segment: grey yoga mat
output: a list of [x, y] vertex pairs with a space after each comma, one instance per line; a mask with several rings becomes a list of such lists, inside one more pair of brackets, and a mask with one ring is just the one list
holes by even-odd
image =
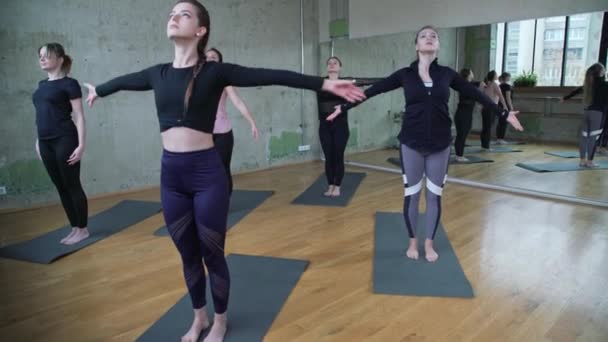
[[346, 207], [354, 195], [358, 187], [367, 174], [364, 173], [346, 172], [341, 185], [341, 196], [337, 197], [327, 197], [322, 194], [327, 190], [327, 182], [324, 173], [308, 188], [291, 202], [294, 204], [328, 206], [337, 206]]
[[[224, 342], [249, 342], [262, 341], [267, 332], [308, 265], [308, 261], [260, 256], [231, 254], [226, 256], [231, 278], [228, 312], [229, 322]], [[136, 340], [140, 342], [154, 342], [179, 341], [181, 336], [188, 330], [192, 321], [193, 315], [190, 297], [186, 294], [154, 324]], [[210, 286], [207, 286], [207, 306], [209, 317], [213, 318], [213, 303], [210, 293]], [[209, 329], [201, 334], [199, 341], [203, 339]]]
[[0, 249], [0, 256], [2, 257], [44, 264], [48, 264], [62, 257], [75, 252], [139, 222], [160, 212], [161, 210], [161, 204], [157, 202], [153, 202], [129, 200], [125, 200], [106, 210], [99, 213], [94, 216], [89, 218], [88, 227], [90, 233], [90, 237], [74, 245], [64, 245], [59, 242], [62, 238], [69, 234], [72, 228], [68, 226], [57, 229], [36, 238], [5, 247]]
[[572, 171], [580, 171], [599, 170], [608, 169], [608, 160], [595, 160], [594, 162], [600, 166], [593, 168], [584, 167], [580, 167], [578, 161], [574, 162], [568, 162], [546, 163], [519, 163], [515, 165], [525, 169], [536, 172], [543, 173], [553, 172]]
[[416, 260], [408, 259], [406, 254], [409, 238], [402, 213], [377, 212], [375, 218], [375, 230], [373, 276], [373, 291], [377, 294], [412, 296], [457, 297], [469, 298], [474, 297], [473, 290], [444, 231], [442, 225], [438, 227], [434, 241], [434, 247], [440, 258], [434, 263], [428, 263], [424, 257], [423, 245], [425, 234], [424, 223], [425, 219], [423, 213], [419, 217], [418, 229], [420, 258]]

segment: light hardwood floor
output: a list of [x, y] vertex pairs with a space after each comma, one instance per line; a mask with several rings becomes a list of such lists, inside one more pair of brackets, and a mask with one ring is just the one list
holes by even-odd
[[[517, 196], [449, 184], [444, 194], [443, 224], [476, 295], [474, 299], [432, 298], [372, 295], [373, 215], [377, 210], [399, 212], [402, 208], [403, 189], [400, 175], [365, 170], [368, 174], [347, 209], [289, 205], [291, 201], [323, 172], [320, 161], [235, 176], [236, 189], [276, 190], [276, 194], [250, 214], [228, 233], [227, 252], [305, 259], [311, 262], [266, 336], [267, 341], [608, 341], [608, 211], [599, 209]], [[0, 336], [2, 341], [133, 341], [186, 293], [178, 254], [168, 238], [154, 237], [153, 232], [164, 223], [159, 214], [50, 265], [39, 265], [0, 258], [1, 280]], [[560, 185], [576, 179], [576, 185], [559, 187], [566, 194], [606, 197], [606, 172], [591, 171], [538, 176], [530, 171], [505, 170], [499, 161], [493, 165], [458, 166], [450, 169], [451, 176], [473, 176], [492, 181], [556, 190]], [[67, 221], [59, 205], [39, 209], [0, 215], [0, 241], [2, 246], [37, 236]], [[158, 189], [94, 200], [90, 204], [91, 216], [122, 199], [160, 200]], [[351, 161], [381, 162], [394, 151], [379, 151], [350, 156]], [[520, 158], [524, 155], [497, 155], [497, 159]]]

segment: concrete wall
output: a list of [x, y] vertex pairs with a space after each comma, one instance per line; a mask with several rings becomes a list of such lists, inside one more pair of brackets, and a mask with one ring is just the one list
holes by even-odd
[[[151, 65], [172, 60], [172, 45], [165, 36], [166, 19], [174, 1], [154, 0], [106, 1], [23, 0], [4, 2], [0, 20], [0, 39], [4, 48], [0, 52], [0, 102], [2, 110], [0, 114], [0, 186], [7, 186], [8, 195], [0, 197], [0, 208], [23, 207], [42, 202], [56, 201], [58, 197], [42, 165], [36, 158], [34, 150], [35, 133], [34, 112], [30, 99], [38, 80], [47, 76], [38, 69], [36, 50], [43, 43], [53, 41], [61, 42], [74, 60], [72, 76], [80, 81], [99, 83], [126, 72], [136, 71]], [[83, 162], [82, 179], [86, 192], [90, 196], [159, 184], [161, 146], [152, 93], [124, 92], [99, 101], [93, 109], [85, 109], [88, 130], [87, 149]], [[319, 154], [317, 134], [316, 101], [313, 93], [285, 88], [272, 87], [264, 89], [241, 89], [240, 93], [254, 114], [263, 133], [260, 143], [253, 143], [247, 124], [230, 104], [229, 111], [233, 121], [236, 138], [233, 165], [235, 171], [263, 168], [295, 161], [316, 159]], [[300, 2], [291, 0], [210, 0], [204, 2], [212, 14], [211, 44], [222, 49], [226, 61], [247, 65], [300, 70]], [[305, 73], [316, 74], [318, 70], [318, 10], [316, 1], [305, 1]], [[297, 148], [301, 143], [313, 145], [311, 152], [299, 153]]]
[[409, 0], [350, 0], [349, 14], [350, 38], [359, 38], [401, 32], [414, 31], [424, 25], [431, 24], [444, 28], [487, 24], [501, 22], [599, 11], [605, 11], [608, 7], [608, 0], [581, 0], [577, 1], [563, 0], [463, 0], [427, 0], [423, 1]]

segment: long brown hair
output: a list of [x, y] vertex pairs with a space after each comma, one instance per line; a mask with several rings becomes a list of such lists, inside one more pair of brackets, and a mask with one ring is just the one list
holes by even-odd
[[593, 101], [593, 90], [595, 79], [601, 75], [605, 71], [604, 66], [600, 63], [595, 63], [587, 69], [584, 82], [583, 89], [583, 100], [585, 106], [589, 106]]
[[199, 26], [201, 27], [205, 27], [207, 31], [205, 35], [198, 41], [197, 47], [198, 61], [194, 68], [192, 77], [188, 83], [185, 94], [184, 101], [184, 116], [188, 109], [188, 104], [192, 93], [194, 81], [200, 71], [205, 60], [205, 52], [208, 42], [210, 34], [210, 16], [208, 11], [201, 3], [196, 0], [178, 0], [175, 4], [184, 3], [190, 4], [195, 8]]
[[38, 48], [38, 54], [40, 55], [41, 48], [46, 48], [47, 54], [53, 54], [58, 58], [62, 58], [63, 62], [60, 68], [62, 72], [66, 75], [70, 73], [73, 61], [71, 57], [65, 53], [65, 49], [61, 44], [54, 42], [48, 43], [43, 45]]

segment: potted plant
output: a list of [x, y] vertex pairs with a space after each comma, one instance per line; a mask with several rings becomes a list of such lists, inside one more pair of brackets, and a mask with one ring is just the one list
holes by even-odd
[[533, 71], [527, 72], [524, 70], [522, 74], [516, 77], [514, 81], [514, 86], [517, 87], [535, 87], [537, 83], [538, 78], [537, 75], [532, 72]]

